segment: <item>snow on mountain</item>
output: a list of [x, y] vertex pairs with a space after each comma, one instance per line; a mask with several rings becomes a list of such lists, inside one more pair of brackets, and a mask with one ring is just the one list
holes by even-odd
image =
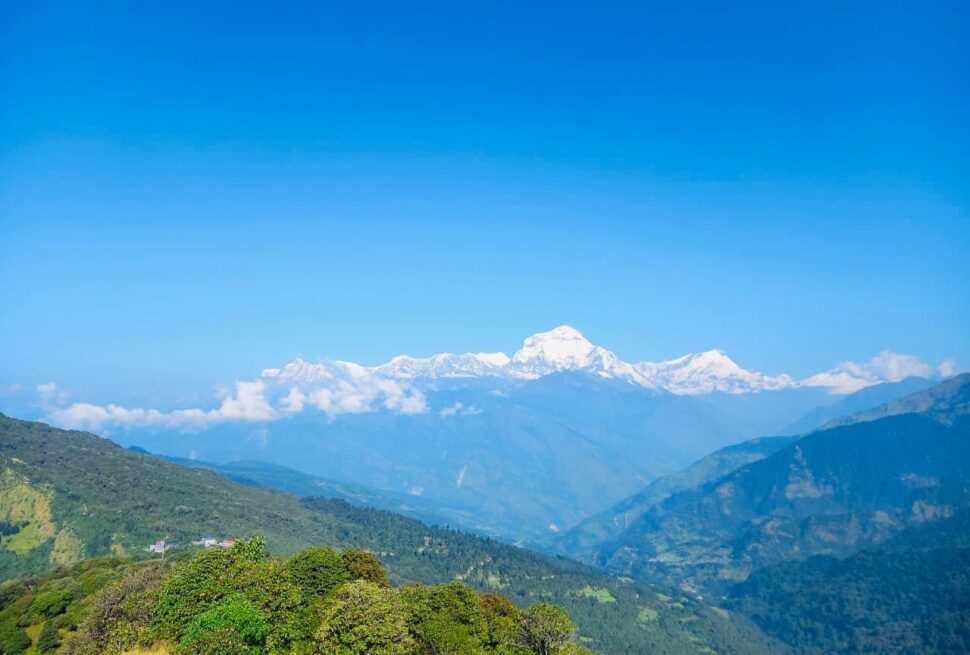
[[534, 379], [554, 373], [568, 371], [582, 371], [607, 378], [624, 380], [647, 387], [653, 386], [635, 370], [633, 366], [619, 359], [614, 353], [591, 343], [577, 329], [564, 325], [547, 332], [538, 333], [525, 339], [523, 347], [513, 355], [507, 371], [516, 378]]
[[932, 378], [938, 376], [947, 377], [957, 371], [951, 359], [944, 362], [936, 369], [915, 356], [899, 354], [889, 350], [884, 350], [867, 362], [841, 362], [833, 369], [812, 376], [801, 382], [805, 386], [815, 386], [828, 388], [831, 393], [841, 395], [853, 393], [863, 388], [885, 382], [895, 382], [911, 377]]
[[362, 379], [367, 377], [372, 373], [370, 368], [351, 362], [336, 360], [324, 360], [313, 364], [299, 357], [282, 368], [268, 368], [262, 370], [260, 377], [271, 381], [312, 384], [329, 381]]
[[393, 382], [398, 388], [389, 387], [395, 393], [409, 393], [412, 386], [429, 380], [457, 378], [495, 378], [530, 380], [556, 373], [576, 371], [607, 379], [620, 380], [649, 389], [664, 390], [677, 395], [698, 395], [716, 392], [739, 394], [773, 391], [802, 387], [822, 387], [837, 395], [852, 393], [862, 388], [908, 375], [920, 375], [933, 370], [917, 358], [885, 351], [866, 363], [843, 362], [831, 370], [800, 380], [784, 374], [774, 376], [742, 368], [721, 350], [714, 349], [660, 362], [645, 361], [631, 364], [622, 360], [613, 352], [592, 343], [578, 330], [568, 325], [561, 326], [527, 337], [522, 346], [511, 358], [504, 353], [441, 353], [424, 359], [401, 355], [380, 366], [367, 367], [351, 362], [332, 360], [311, 363], [299, 358], [280, 369], [265, 369], [261, 376], [264, 380], [286, 384], [381, 388], [381, 384]]
[[637, 372], [658, 386], [676, 394], [689, 395], [704, 394], [718, 391], [729, 393], [745, 393], [780, 390], [797, 386], [797, 382], [787, 374], [775, 377], [743, 369], [722, 351], [714, 349], [696, 354], [689, 354], [676, 359], [658, 363], [643, 362], [633, 365]]
[[504, 376], [510, 360], [506, 353], [467, 353], [463, 354], [441, 353], [428, 358], [417, 358], [404, 355], [398, 356], [387, 363], [374, 368], [375, 372], [395, 379], [440, 378], [497, 377]]

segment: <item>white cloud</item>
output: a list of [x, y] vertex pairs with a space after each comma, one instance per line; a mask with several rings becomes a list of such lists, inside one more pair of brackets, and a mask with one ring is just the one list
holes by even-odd
[[899, 354], [888, 350], [884, 350], [869, 362], [868, 369], [881, 378], [891, 381], [898, 381], [910, 376], [929, 377], [933, 375], [933, 367], [926, 363], [916, 356]]
[[931, 378], [938, 372], [945, 376], [944, 371], [953, 369], [952, 360], [945, 361], [936, 369], [916, 356], [900, 354], [889, 350], [884, 350], [867, 362], [844, 361], [829, 371], [814, 375], [800, 383], [805, 386], [827, 387], [830, 393], [840, 395], [850, 394], [872, 385], [888, 382], [896, 382], [912, 376]]
[[154, 409], [128, 408], [112, 404], [102, 406], [86, 403], [75, 403], [65, 408], [55, 409], [49, 412], [49, 418], [55, 423], [64, 427], [90, 429], [99, 429], [107, 427], [120, 427], [124, 428], [145, 427], [171, 428], [191, 431], [200, 430], [213, 424], [229, 421], [266, 421], [275, 419], [278, 415], [265, 398], [265, 382], [257, 381], [236, 381], [235, 394], [229, 393], [225, 395], [218, 409], [207, 411], [195, 408], [164, 412]]
[[67, 400], [69, 393], [59, 388], [57, 384], [52, 382], [37, 385], [36, 390], [44, 407], [63, 404]]
[[940, 376], [945, 378], [955, 376], [962, 371], [957, 365], [955, 359], [946, 359], [937, 367], [937, 371]]
[[472, 415], [481, 414], [483, 410], [474, 405], [466, 407], [460, 402], [455, 402], [453, 405], [443, 408], [439, 411], [439, 416], [445, 418], [457, 415], [467, 416]]
[[457, 401], [454, 405], [444, 408], [439, 411], [439, 415], [443, 418], [449, 417], [454, 415], [458, 413], [463, 407], [463, 403]]
[[294, 387], [290, 389], [289, 393], [280, 400], [280, 404], [284, 412], [289, 414], [302, 412], [303, 410], [306, 399], [306, 395], [301, 392], [298, 388]]
[[98, 430], [115, 427], [128, 428], [148, 427], [195, 431], [223, 422], [266, 422], [297, 414], [312, 406], [332, 418], [340, 415], [373, 412], [383, 409], [404, 415], [419, 414], [428, 411], [425, 395], [406, 382], [389, 379], [366, 368], [352, 363], [339, 361], [309, 364], [300, 359], [281, 369], [265, 369], [258, 380], [237, 382], [220, 390], [221, 404], [215, 409], [188, 408], [165, 412], [154, 409], [130, 408], [112, 404], [104, 406], [79, 402], [63, 408], [64, 397], [54, 383], [39, 386], [38, 391], [48, 408], [48, 416], [52, 422], [65, 427]]

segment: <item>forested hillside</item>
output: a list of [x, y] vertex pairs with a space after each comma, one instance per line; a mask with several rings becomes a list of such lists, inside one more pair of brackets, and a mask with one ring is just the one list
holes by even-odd
[[[766, 565], [818, 555], [846, 556], [883, 542], [906, 528], [947, 518], [967, 506], [970, 490], [970, 375], [960, 375], [929, 389], [891, 402], [796, 439], [776, 451], [706, 483], [675, 493], [643, 510], [615, 540], [599, 547], [597, 561], [614, 570], [641, 576], [665, 576], [670, 581], [718, 592]], [[748, 456], [757, 458], [758, 442], [752, 442]], [[689, 480], [690, 468], [682, 475]], [[649, 498], [651, 486], [643, 493]]]
[[761, 636], [752, 626], [664, 588], [612, 577], [568, 560], [545, 557], [521, 549], [442, 528], [434, 528], [391, 513], [352, 507], [345, 502], [332, 500], [302, 500], [286, 494], [234, 483], [208, 470], [192, 469], [121, 448], [109, 441], [86, 433], [58, 430], [45, 425], [0, 417], [0, 464], [3, 468], [4, 521], [27, 523], [0, 543], [0, 568], [4, 577], [44, 571], [88, 557], [109, 554], [139, 556], [146, 545], [160, 539], [184, 545], [203, 536], [243, 537], [255, 530], [265, 532], [270, 553], [291, 554], [310, 545], [370, 549], [383, 561], [393, 584], [415, 581], [429, 584], [461, 580], [483, 590], [500, 591], [521, 607], [548, 600], [564, 606], [579, 626], [586, 646], [605, 654], [654, 652], [695, 653], [707, 648], [726, 653], [755, 653], [768, 651]]
[[440, 652], [472, 655], [578, 655], [587, 651], [576, 646], [576, 628], [563, 609], [542, 601], [522, 611], [500, 594], [476, 592], [462, 581], [433, 586], [412, 584], [396, 589], [388, 584], [382, 564], [367, 551], [347, 550], [340, 553], [325, 547], [308, 548], [288, 559], [270, 559], [260, 537], [236, 543], [229, 549], [214, 547], [178, 561], [158, 560], [138, 564], [115, 559], [91, 560], [54, 576], [5, 585], [0, 596], [0, 652], [7, 654], [60, 652], [66, 655], [119, 655], [133, 651], [185, 655], [255, 655], [261, 653], [304, 655], [432, 655]]
[[766, 437], [747, 441], [715, 451], [686, 468], [653, 481], [641, 491], [604, 512], [587, 519], [572, 529], [551, 541], [553, 549], [584, 561], [598, 561], [600, 549], [619, 537], [650, 509], [675, 494], [691, 490], [718, 479], [746, 464], [763, 459], [794, 441], [796, 437]]
[[652, 571], [690, 580], [699, 585], [716, 585], [726, 581], [744, 579], [750, 572], [775, 563], [820, 554], [845, 556], [885, 540], [906, 527], [945, 518], [967, 505], [970, 486], [970, 417], [956, 414], [948, 424], [924, 414], [907, 414], [815, 432], [765, 458], [695, 490], [676, 494], [654, 507], [618, 539], [606, 561], [612, 568], [643, 574]]

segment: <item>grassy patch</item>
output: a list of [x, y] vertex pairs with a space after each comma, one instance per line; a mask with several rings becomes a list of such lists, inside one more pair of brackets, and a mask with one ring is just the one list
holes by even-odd
[[638, 624], [647, 625], [655, 622], [658, 620], [659, 614], [657, 611], [649, 607], [640, 607], [638, 611], [637, 618]]
[[602, 587], [596, 588], [588, 586], [582, 589], [581, 589], [579, 593], [587, 597], [596, 599], [600, 603], [615, 603], [616, 599], [610, 592], [608, 589]]
[[53, 536], [53, 524], [32, 521], [15, 534], [4, 538], [1, 545], [19, 555], [24, 555], [45, 542]]

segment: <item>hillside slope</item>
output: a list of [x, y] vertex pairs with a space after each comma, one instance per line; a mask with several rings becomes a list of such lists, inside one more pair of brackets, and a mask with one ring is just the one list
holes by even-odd
[[867, 421], [909, 413], [928, 413], [946, 421], [952, 416], [970, 413], [970, 372], [949, 378], [930, 388], [895, 399], [878, 406], [850, 415], [837, 418], [827, 423], [824, 427], [832, 427]]
[[907, 527], [948, 517], [967, 505], [970, 492], [970, 420], [961, 403], [970, 379], [963, 375], [961, 385], [951, 381], [915, 396], [931, 395], [939, 403], [911, 403], [928, 411], [890, 416], [813, 432], [759, 462], [754, 462], [697, 489], [676, 494], [653, 507], [604, 550], [602, 562], [614, 570], [638, 574], [653, 572], [707, 586], [745, 578], [751, 571], [781, 561], [821, 554], [845, 556], [886, 539]]
[[795, 437], [765, 437], [744, 442], [718, 450], [680, 471], [659, 478], [648, 485], [641, 491], [604, 512], [589, 518], [562, 535], [552, 543], [552, 549], [585, 561], [596, 561], [599, 547], [616, 539], [650, 509], [675, 494], [694, 489], [719, 478], [747, 464], [763, 459], [792, 442]]
[[650, 585], [613, 578], [572, 561], [545, 557], [525, 550], [441, 528], [428, 527], [414, 520], [386, 512], [353, 507], [339, 500], [301, 499], [283, 493], [234, 483], [213, 472], [190, 468], [124, 449], [103, 438], [0, 416], [0, 467], [4, 472], [4, 507], [15, 507], [8, 518], [29, 523], [0, 544], [0, 576], [5, 577], [24, 572], [37, 572], [89, 556], [140, 553], [143, 546], [158, 539], [184, 544], [207, 534], [219, 537], [238, 537], [262, 530], [273, 553], [288, 554], [310, 545], [372, 549], [382, 559], [393, 582], [416, 581], [434, 583], [460, 579], [479, 588], [498, 590], [523, 606], [547, 599], [565, 606], [594, 650], [607, 654], [639, 653], [651, 648], [670, 653], [696, 653], [708, 647], [723, 653], [767, 653], [760, 634], [745, 622], [726, 617], [692, 600]]
[[931, 380], [926, 378], [911, 376], [897, 382], [887, 382], [871, 386], [841, 398], [834, 402], [816, 408], [788, 426], [784, 434], [803, 434], [819, 428], [831, 421], [864, 412], [905, 396], [924, 390], [936, 384]]

